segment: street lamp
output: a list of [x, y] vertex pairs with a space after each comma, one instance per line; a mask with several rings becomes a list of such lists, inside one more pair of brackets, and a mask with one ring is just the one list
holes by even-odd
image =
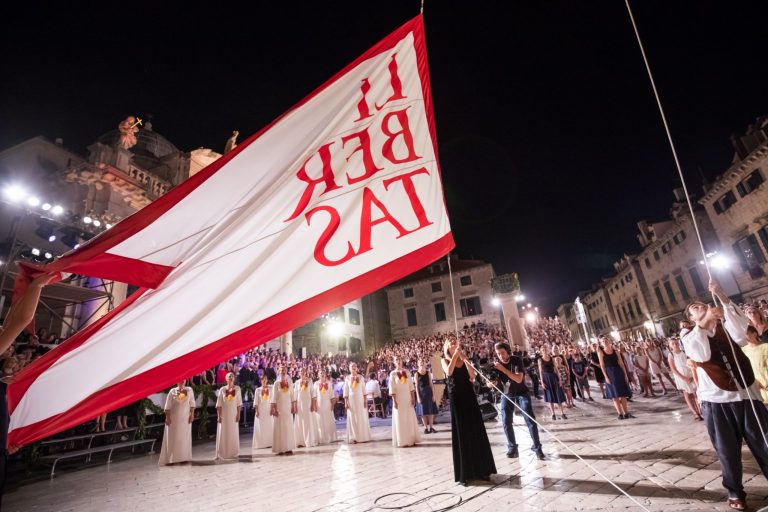
[[330, 319], [326, 326], [326, 331], [330, 336], [338, 338], [343, 335], [343, 331], [344, 327], [343, 323], [338, 320], [334, 318]]
[[497, 297], [493, 297], [492, 301], [492, 305], [495, 307], [499, 307], [501, 304], [501, 302], [499, 298]]

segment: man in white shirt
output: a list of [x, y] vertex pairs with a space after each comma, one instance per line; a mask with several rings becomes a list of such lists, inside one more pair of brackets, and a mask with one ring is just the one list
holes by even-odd
[[[723, 471], [723, 485], [728, 491], [728, 504], [733, 510], [744, 510], [746, 506], [746, 494], [743, 489], [741, 448], [744, 439], [768, 480], [768, 439], [764, 439], [761, 430], [768, 431], [768, 412], [759, 398], [759, 392], [750, 363], [739, 347], [747, 344], [746, 331], [748, 321], [741, 309], [732, 303], [715, 281], [710, 281], [709, 289], [722, 303], [724, 307], [715, 307], [695, 301], [686, 307], [685, 315], [695, 325], [682, 339], [687, 356], [696, 363], [698, 382], [698, 394], [702, 404], [702, 410], [711, 441], [720, 461]], [[729, 341], [726, 331], [730, 337], [734, 341]]]
[[375, 410], [379, 410], [379, 407], [381, 403], [381, 389], [375, 373], [371, 373], [367, 382], [366, 381], [365, 390], [366, 398], [368, 401], [372, 401], [375, 405]]

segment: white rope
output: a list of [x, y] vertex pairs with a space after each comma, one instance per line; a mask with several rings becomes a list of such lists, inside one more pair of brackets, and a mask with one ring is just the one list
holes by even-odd
[[523, 414], [543, 430], [563, 447], [598, 475], [646, 512], [651, 512], [647, 508], [610, 479], [591, 464], [584, 459], [577, 453], [562, 441], [551, 431], [538, 422], [535, 418], [530, 415], [516, 403], [512, 400], [502, 391], [486, 376], [466, 358], [463, 362], [474, 369], [475, 373], [484, 379], [508, 401]]
[[[476, 368], [468, 359], [464, 358], [464, 363], [471, 367], [474, 371], [488, 382], [520, 411], [554, 439], [567, 450], [597, 474], [627, 497], [645, 511], [650, 512], [649, 510], [615, 483], [585, 460], [563, 442], [548, 429], [542, 425], [534, 418], [529, 415], [508, 397], [487, 377]], [[456, 300], [453, 282], [453, 277], [449, 253], [448, 258], [448, 263], [449, 277], [451, 292], [454, 314], [455, 330], [458, 343], [459, 341], [458, 323], [455, 304]]]
[[[632, 11], [629, 0], [624, 0], [643, 59], [667, 136], [689, 209], [693, 226], [698, 240], [704, 264], [711, 282], [712, 276], [701, 234], [687, 187], [686, 182], [660, 98], [638, 29]], [[768, 446], [768, 438], [756, 409], [753, 397], [736, 354], [733, 341], [723, 322], [723, 328], [729, 343], [735, 363], [745, 387], [750, 404], [757, 423], [762, 435], [764, 443]], [[713, 291], [712, 295], [715, 306], [717, 306], [718, 300]], [[723, 303], [723, 307], [727, 306]]]

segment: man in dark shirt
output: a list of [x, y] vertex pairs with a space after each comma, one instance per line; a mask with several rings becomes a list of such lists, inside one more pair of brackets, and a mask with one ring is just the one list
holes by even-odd
[[524, 382], [525, 370], [522, 358], [518, 356], [513, 356], [510, 347], [507, 343], [502, 342], [495, 344], [495, 350], [498, 360], [495, 364], [492, 379], [492, 384], [499, 388], [503, 393], [501, 401], [501, 414], [504, 432], [508, 442], [507, 457], [512, 458], [520, 457], [513, 429], [513, 416], [515, 408], [512, 402], [525, 412], [523, 416], [529, 431], [533, 444], [532, 448], [538, 459], [542, 460], [545, 458], [542, 450], [534, 414], [528, 389]]

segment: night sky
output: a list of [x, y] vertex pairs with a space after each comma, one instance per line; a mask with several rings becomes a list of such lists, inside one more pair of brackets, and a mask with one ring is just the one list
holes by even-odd
[[[440, 158], [447, 201], [460, 256], [489, 260], [499, 273], [519, 271], [524, 293], [549, 312], [610, 271], [622, 252], [637, 251], [635, 223], [641, 219], [653, 221], [665, 219], [679, 181], [623, 1], [493, 2], [426, 0], [425, 17]], [[85, 147], [130, 114], [151, 117], [155, 130], [185, 151], [208, 146], [220, 152], [232, 129], [240, 130], [242, 140], [274, 119], [385, 35], [418, 13], [419, 0], [250, 3], [248, 10], [211, 2], [84, 3], [76, 8], [24, 2], [24, 6], [3, 7], [0, 35], [4, 68], [0, 86], [0, 150], [37, 135], [64, 139], [65, 146], [85, 156]], [[710, 179], [726, 169], [733, 155], [728, 136], [743, 132], [756, 117], [768, 114], [768, 68], [765, 64], [768, 1], [684, 2], [634, 0], [633, 6], [692, 191], [700, 189], [702, 175]]]

